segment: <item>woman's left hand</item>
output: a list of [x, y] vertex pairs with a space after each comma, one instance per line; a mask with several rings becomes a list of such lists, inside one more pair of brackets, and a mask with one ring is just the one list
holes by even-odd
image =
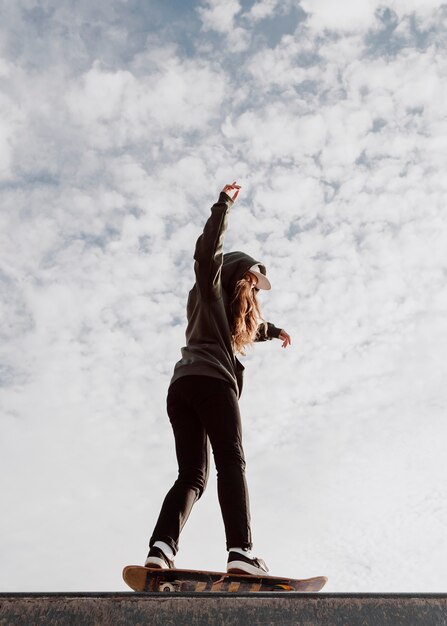
[[279, 335], [279, 339], [283, 341], [282, 346], [284, 348], [291, 344], [291, 338], [289, 334], [285, 331], [282, 329]]

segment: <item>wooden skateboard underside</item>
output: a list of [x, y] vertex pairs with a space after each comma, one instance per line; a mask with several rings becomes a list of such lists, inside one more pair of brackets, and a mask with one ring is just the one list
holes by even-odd
[[321, 590], [328, 580], [324, 576], [301, 580], [268, 576], [261, 577], [252, 575], [175, 569], [176, 570], [148, 568], [141, 566], [130, 565], [123, 568], [123, 578], [127, 585], [135, 591], [142, 592], [224, 592], [241, 593], [267, 591], [317, 592]]

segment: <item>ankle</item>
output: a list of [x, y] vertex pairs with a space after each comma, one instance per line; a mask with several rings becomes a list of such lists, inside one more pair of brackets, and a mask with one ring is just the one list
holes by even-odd
[[249, 558], [251, 557], [251, 549], [248, 548], [232, 547], [230, 548], [229, 548], [228, 552], [236, 552], [241, 554]]
[[175, 555], [171, 547], [166, 543], [162, 541], [156, 541], [153, 545], [153, 547], [156, 547], [163, 551], [164, 554], [171, 560], [173, 559]]

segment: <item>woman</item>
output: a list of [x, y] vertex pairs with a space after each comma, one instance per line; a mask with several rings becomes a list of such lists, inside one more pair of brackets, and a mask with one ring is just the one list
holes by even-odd
[[[174, 434], [179, 471], [177, 479], [164, 500], [159, 517], [149, 543], [150, 549], [145, 563], [147, 567], [173, 568], [180, 534], [194, 504], [201, 496], [207, 484], [209, 463], [209, 441], [212, 447], [217, 473], [218, 496], [224, 523], [228, 554], [227, 571], [254, 574], [265, 574], [268, 570], [264, 562], [251, 555], [252, 544], [248, 492], [245, 476], [245, 466], [238, 399], [241, 395], [244, 368], [234, 354], [245, 354], [244, 347], [254, 342], [277, 338], [283, 339], [283, 348], [291, 343], [288, 333], [270, 323], [262, 322], [256, 295], [259, 289], [271, 289], [264, 265], [242, 252], [222, 253], [224, 235], [227, 227], [228, 214], [241, 188], [235, 183], [224, 187], [196, 244], [194, 256], [196, 282], [189, 294], [187, 308], [186, 346], [181, 349], [182, 359], [176, 363], [167, 396], [167, 410]], [[234, 190], [233, 198], [227, 195]]]

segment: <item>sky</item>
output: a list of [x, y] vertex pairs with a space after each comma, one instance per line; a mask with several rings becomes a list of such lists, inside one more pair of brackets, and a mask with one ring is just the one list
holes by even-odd
[[[265, 559], [271, 574], [299, 578], [327, 575], [327, 592], [445, 592], [447, 511], [446, 483], [447, 331], [447, 158], [447, 5], [437, 0], [345, 0], [267, 0], [139, 1], [2, 0], [0, 34], [0, 481], [0, 591], [125, 591], [120, 572], [126, 564], [142, 564], [161, 503], [177, 474], [173, 437], [165, 407], [168, 384], [185, 338], [187, 293], [194, 283], [194, 245], [223, 186], [236, 180], [242, 189], [230, 212], [224, 251], [242, 250], [264, 262], [273, 290], [259, 294], [264, 318], [289, 333], [293, 344], [284, 350], [278, 340], [255, 345], [242, 360], [246, 368], [241, 407], [255, 555]], [[176, 564], [180, 568], [225, 570], [227, 556], [213, 466], [207, 490], [195, 507], [182, 534]]]

